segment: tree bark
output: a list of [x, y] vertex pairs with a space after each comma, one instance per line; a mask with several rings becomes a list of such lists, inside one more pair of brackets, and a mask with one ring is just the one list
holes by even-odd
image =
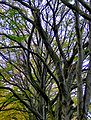
[[[80, 31], [79, 22], [80, 22], [79, 19], [79, 15], [76, 11], [75, 15], [76, 19], [76, 33], [77, 37], [78, 51], [78, 56], [77, 71], [77, 75], [76, 73], [77, 77], [77, 118], [78, 120], [82, 120], [82, 108], [83, 104], [82, 106], [83, 102], [83, 97], [82, 82], [82, 60], [83, 62], [82, 53], [82, 43]], [[77, 0], [75, 0], [76, 5], [79, 9], [79, 4]]]
[[[89, 59], [88, 70], [86, 82], [85, 94], [84, 95], [85, 99], [84, 97], [85, 101], [84, 99], [85, 103], [84, 112], [86, 117], [88, 113], [88, 108], [91, 101], [91, 21], [89, 21], [89, 47], [88, 45], [89, 53]], [[90, 7], [91, 5], [91, 0], [90, 1]]]

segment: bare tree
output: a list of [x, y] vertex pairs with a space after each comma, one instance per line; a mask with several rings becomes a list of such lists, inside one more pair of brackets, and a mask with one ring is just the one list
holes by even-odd
[[[58, 120], [66, 120], [79, 119], [77, 120], [87, 119], [89, 110], [90, 96], [89, 98], [90, 90], [90, 50], [90, 23], [91, 17], [89, 13], [91, 12], [91, 8], [87, 3], [82, 0], [75, 0], [73, 5], [70, 1], [62, 0], [53, 0], [49, 1], [49, 0], [44, 1], [38, 0], [30, 1], [18, 0], [9, 0], [7, 1], [0, 1], [0, 10], [1, 10], [0, 14], [1, 18], [0, 19], [1, 23], [0, 24], [1, 28], [0, 33], [1, 40], [0, 41], [0, 63], [1, 61], [0, 70], [0, 90], [9, 90], [8, 94], [12, 93], [12, 97], [14, 100], [19, 102], [20, 106], [19, 108], [13, 108], [19, 111], [26, 112], [29, 120], [51, 120], [49, 119]], [[7, 103], [8, 99], [7, 101], [2, 101], [0, 109], [2, 111], [6, 109], [7, 104], [3, 105], [4, 102]]]

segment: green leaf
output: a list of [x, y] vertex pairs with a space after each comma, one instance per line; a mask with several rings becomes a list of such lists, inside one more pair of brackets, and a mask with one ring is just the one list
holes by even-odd
[[4, 77], [0, 76], [0, 80], [4, 79], [2, 78]]
[[13, 39], [17, 42], [21, 42], [25, 40], [25, 37], [23, 36], [18, 36], [20, 37], [13, 35], [9, 35], [10, 38]]

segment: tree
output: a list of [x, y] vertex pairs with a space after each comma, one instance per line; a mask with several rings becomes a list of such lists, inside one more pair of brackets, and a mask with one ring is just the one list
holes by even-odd
[[[91, 1], [85, 2], [82, 0], [75, 0], [73, 5], [71, 1], [61, 0], [52, 0], [40, 1], [14, 0], [8, 0], [6, 1], [0, 1], [0, 22], [1, 20], [0, 27], [1, 27], [0, 34], [0, 64], [0, 88], [5, 95], [5, 100], [1, 99], [1, 105], [0, 109], [2, 115], [4, 110], [8, 109], [9, 110], [13, 109], [11, 113], [17, 114], [17, 112], [26, 116], [21, 119], [32, 120], [71, 120], [75, 119], [82, 120], [87, 119], [90, 105], [90, 88], [91, 90], [90, 81], [90, 66], [91, 62], [90, 55], [90, 22], [91, 18], [90, 14], [91, 10], [89, 3]], [[17, 104], [12, 107], [15, 102]], [[7, 94], [4, 93], [8, 90]], [[6, 104], [6, 107], [2, 106]], [[12, 119], [18, 119], [17, 117]]]

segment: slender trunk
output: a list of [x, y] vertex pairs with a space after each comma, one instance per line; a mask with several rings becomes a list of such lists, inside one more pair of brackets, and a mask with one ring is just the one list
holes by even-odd
[[[82, 75], [81, 77], [82, 73], [81, 70], [82, 72], [82, 43], [80, 31], [79, 22], [80, 22], [79, 19], [79, 14], [77, 13], [75, 13], [76, 21], [76, 31], [77, 37], [78, 51], [78, 58], [77, 71], [77, 75], [76, 73], [77, 77], [77, 103], [78, 101], [77, 106], [77, 118], [78, 120], [82, 120], [82, 113], [83, 101], [83, 97], [82, 82]], [[76, 2], [76, 6], [79, 7], [79, 4], [77, 0], [75, 0]]]
[[57, 100], [56, 107], [55, 116], [55, 120], [62, 120], [62, 95], [59, 95]]
[[[84, 109], [85, 113], [85, 116], [87, 116], [88, 108], [91, 101], [91, 21], [89, 21], [89, 47], [88, 45], [89, 53], [89, 61], [88, 72], [87, 76], [86, 83], [85, 96], [84, 94], [85, 100], [85, 105]], [[91, 5], [91, 0], [90, 1], [90, 7]], [[90, 12], [90, 14], [91, 14], [91, 13]]]

